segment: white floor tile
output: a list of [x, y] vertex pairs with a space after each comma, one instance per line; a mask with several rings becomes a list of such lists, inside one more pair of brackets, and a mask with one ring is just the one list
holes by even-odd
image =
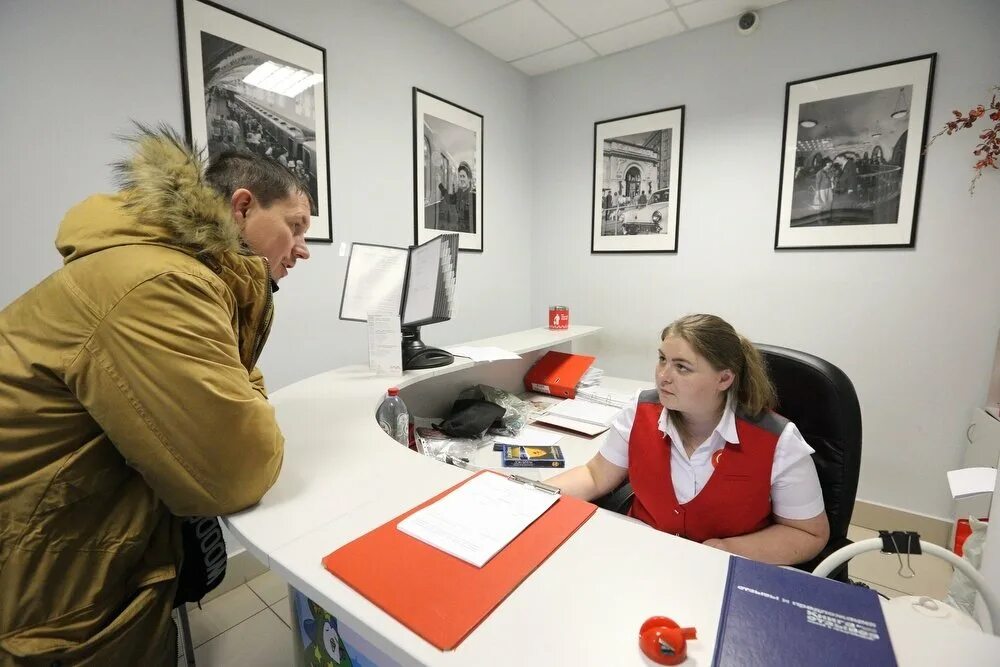
[[266, 605], [271, 606], [288, 596], [288, 584], [280, 576], [273, 572], [270, 571], [247, 582], [247, 585], [263, 600]]
[[202, 609], [189, 610], [189, 618], [193, 643], [196, 648], [253, 616], [267, 607], [256, 594], [245, 585], [243, 585], [202, 605]]
[[264, 610], [194, 650], [198, 667], [282, 667], [293, 663], [293, 657], [290, 631], [275, 614], [268, 609]]
[[[934, 556], [924, 555], [910, 557], [910, 565], [916, 574], [911, 579], [899, 575], [900, 563], [896, 554], [886, 554], [874, 551], [859, 555], [851, 560], [849, 566], [849, 573], [851, 577], [878, 584], [909, 595], [925, 595], [941, 600], [946, 594], [952, 575], [952, 567], [946, 562]], [[876, 531], [851, 525], [848, 532], [848, 538], [855, 542], [879, 536]], [[907, 556], [903, 553], [902, 559], [905, 566]]]
[[292, 622], [291, 613], [290, 598], [286, 598], [271, 606], [270, 609], [276, 613], [286, 625], [290, 627]]

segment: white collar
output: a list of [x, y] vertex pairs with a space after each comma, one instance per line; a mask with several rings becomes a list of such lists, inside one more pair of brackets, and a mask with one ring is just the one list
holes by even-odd
[[[739, 444], [739, 440], [736, 426], [735, 403], [731, 391], [727, 396], [726, 406], [722, 415], [712, 434], [718, 434], [726, 443]], [[671, 423], [668, 410], [664, 407], [661, 411], [658, 426], [663, 435], [671, 437], [671, 441], [680, 442], [676, 427]]]

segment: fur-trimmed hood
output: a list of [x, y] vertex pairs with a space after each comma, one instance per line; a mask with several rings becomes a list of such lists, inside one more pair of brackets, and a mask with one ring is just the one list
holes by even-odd
[[239, 230], [231, 215], [228, 203], [204, 180], [205, 162], [201, 154], [190, 149], [175, 131], [164, 125], [155, 129], [139, 126], [138, 135], [126, 139], [135, 145], [132, 155], [114, 166], [122, 189], [115, 195], [94, 195], [69, 210], [60, 227], [56, 244], [66, 263], [110, 247], [133, 244], [150, 244], [177, 247], [193, 254], [219, 254], [240, 249]]

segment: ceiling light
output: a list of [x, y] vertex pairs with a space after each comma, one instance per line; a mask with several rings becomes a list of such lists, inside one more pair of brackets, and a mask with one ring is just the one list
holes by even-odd
[[817, 121], [810, 119], [802, 119], [800, 122], [800, 126], [806, 128], [812, 128], [817, 125]]
[[322, 81], [322, 75], [288, 66], [282, 66], [270, 61], [260, 65], [243, 79], [245, 84], [288, 97], [294, 98], [306, 89]]
[[908, 112], [907, 103], [905, 98], [904, 89], [901, 87], [898, 93], [894, 110], [889, 116], [893, 119], [900, 119], [906, 116]]

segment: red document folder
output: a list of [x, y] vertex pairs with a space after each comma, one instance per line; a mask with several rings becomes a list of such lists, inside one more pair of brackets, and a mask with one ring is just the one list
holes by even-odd
[[[596, 506], [565, 495], [480, 569], [407, 535], [396, 528], [397, 524], [414, 512], [438, 500], [457, 488], [460, 483], [331, 553], [322, 560], [326, 569], [408, 628], [441, 650], [452, 650], [476, 627], [525, 579], [596, 511]], [[486, 471], [477, 474], [497, 474]]]
[[534, 363], [524, 377], [525, 390], [545, 393], [560, 397], [575, 398], [577, 384], [595, 360], [593, 356], [571, 354], [553, 351], [549, 351]]

